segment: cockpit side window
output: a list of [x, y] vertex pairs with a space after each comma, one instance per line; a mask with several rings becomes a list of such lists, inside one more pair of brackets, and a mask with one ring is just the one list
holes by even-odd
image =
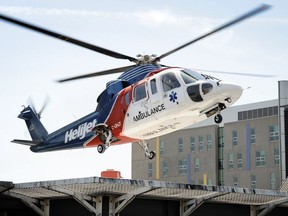
[[164, 92], [170, 91], [171, 90], [175, 88], [177, 88], [181, 86], [174, 73], [168, 73], [162, 76], [162, 83]]
[[146, 83], [143, 83], [139, 85], [134, 88], [134, 101], [136, 102], [143, 99], [147, 97], [146, 87]]
[[180, 74], [181, 76], [181, 77], [185, 83], [186, 84], [188, 84], [196, 82], [198, 79], [192, 75], [183, 70], [182, 70]]

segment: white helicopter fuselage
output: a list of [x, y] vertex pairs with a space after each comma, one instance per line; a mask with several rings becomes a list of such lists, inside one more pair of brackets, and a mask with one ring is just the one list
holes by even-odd
[[125, 116], [123, 126], [122, 135], [135, 139], [144, 140], [153, 138], [167, 134], [194, 124], [205, 119], [210, 116], [219, 113], [223, 109], [230, 106], [238, 100], [242, 93], [242, 88], [237, 85], [219, 80], [210, 76], [201, 75], [195, 71], [181, 68], [170, 68], [151, 76], [137, 83], [133, 88], [132, 99]]

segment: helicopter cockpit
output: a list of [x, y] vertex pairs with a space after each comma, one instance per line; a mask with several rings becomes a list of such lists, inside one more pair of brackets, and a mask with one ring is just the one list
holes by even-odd
[[[187, 92], [192, 101], [196, 102], [200, 102], [203, 101], [200, 91], [201, 90], [203, 95], [207, 94], [212, 91], [213, 87], [213, 85], [209, 83], [198, 83], [200, 84], [191, 85], [187, 87]], [[212, 79], [212, 77], [210, 78], [207, 77], [209, 76], [206, 76], [195, 71], [188, 69], [183, 69], [182, 71], [181, 69], [180, 75], [183, 80], [185, 84], [189, 84], [194, 83], [199, 80], [203, 80]]]

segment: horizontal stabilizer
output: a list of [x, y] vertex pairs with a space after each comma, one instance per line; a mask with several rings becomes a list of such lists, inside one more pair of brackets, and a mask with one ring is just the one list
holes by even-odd
[[35, 146], [40, 144], [44, 142], [35, 141], [25, 140], [24, 140], [15, 139], [11, 141], [11, 142], [24, 145], [31, 146]]

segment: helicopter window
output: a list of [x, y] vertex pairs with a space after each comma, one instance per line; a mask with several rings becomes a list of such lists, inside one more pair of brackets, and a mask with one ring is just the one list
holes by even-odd
[[182, 78], [186, 85], [187, 84], [188, 84], [196, 82], [198, 79], [193, 76], [185, 71], [186, 70], [182, 70], [180, 74]]
[[127, 106], [130, 104], [130, 91], [126, 93], [125, 96], [125, 102]]
[[147, 83], [143, 83], [139, 85], [134, 88], [134, 98], [135, 102], [140, 100], [146, 98], [147, 92], [146, 94], [146, 89], [145, 84]]
[[205, 80], [205, 76], [202, 75], [204, 74], [201, 74], [193, 70], [189, 69], [184, 69], [180, 71], [183, 72], [187, 75], [191, 77], [197, 81], [198, 80]]
[[202, 86], [202, 91], [204, 95], [207, 94], [212, 91], [213, 87], [210, 83], [203, 83]]
[[180, 87], [180, 84], [176, 77], [174, 73], [169, 73], [162, 76], [162, 83], [164, 92], [166, 92], [172, 90], [172, 89]]
[[150, 82], [151, 90], [152, 94], [158, 93], [157, 92], [156, 79], [152, 79]]
[[190, 97], [192, 101], [196, 102], [200, 102], [204, 100], [203, 99], [201, 96], [199, 88], [201, 87], [197, 84], [198, 85], [192, 85], [187, 88], [187, 92]]

